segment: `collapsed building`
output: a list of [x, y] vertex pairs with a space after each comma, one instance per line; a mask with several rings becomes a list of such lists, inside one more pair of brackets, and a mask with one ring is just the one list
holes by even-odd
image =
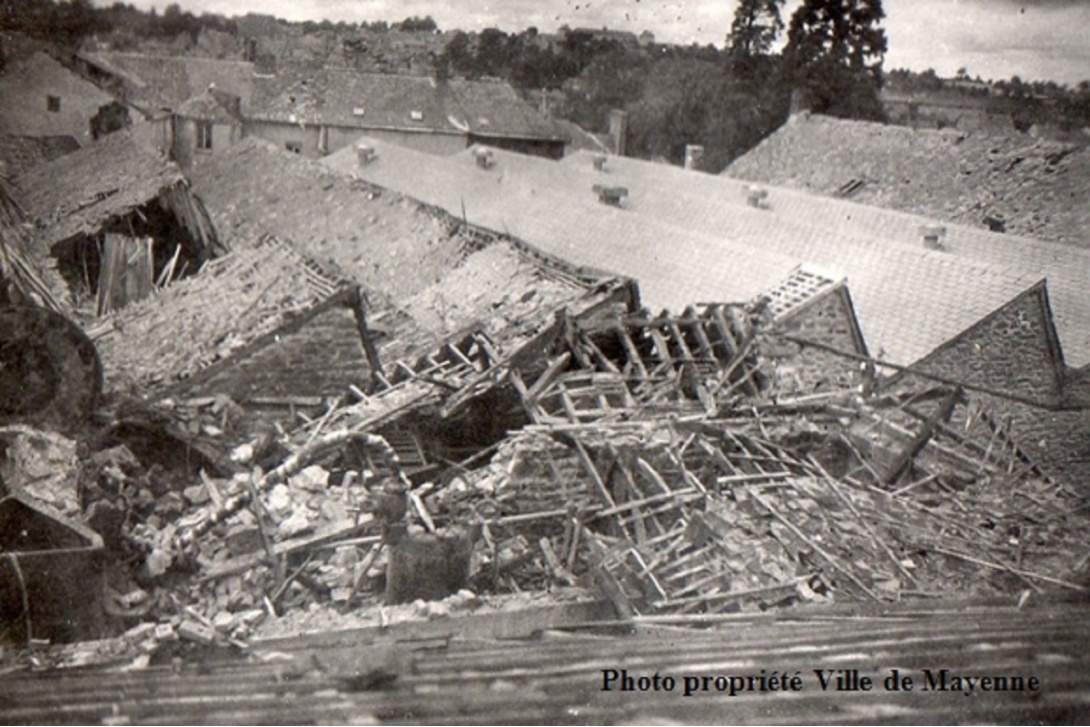
[[[818, 708], [838, 719], [1065, 718], [1085, 708], [1086, 655], [1069, 637], [1086, 632], [1076, 605], [1086, 586], [1085, 420], [1082, 379], [1063, 359], [1046, 287], [1035, 270], [1004, 270], [821, 230], [773, 219], [741, 198], [724, 232], [638, 212], [647, 197], [630, 181], [618, 207], [595, 198], [594, 177], [631, 160], [545, 162], [496, 151], [439, 160], [368, 140], [320, 164], [245, 138], [194, 171], [191, 192], [225, 249], [194, 272], [85, 326], [101, 361], [103, 398], [89, 456], [73, 462], [74, 445], [9, 427], [4, 486], [22, 497], [43, 489], [33, 470], [53, 463], [46, 493], [59, 517], [82, 520], [100, 540], [84, 543], [106, 560], [98, 634], [66, 632], [55, 613], [27, 608], [13, 567], [5, 571], [5, 613], [20, 614], [7, 633], [39, 665], [100, 665], [35, 675], [16, 665], [4, 711], [14, 719], [154, 719], [529, 721], [723, 718], [810, 721]], [[810, 657], [855, 660], [868, 669], [951, 658], [948, 644], [969, 641], [966, 668], [997, 669], [1034, 662], [1033, 639], [1045, 652], [1036, 669], [1055, 686], [1046, 694], [1010, 694], [964, 711], [959, 692], [924, 703], [889, 695], [839, 708], [816, 688], [796, 702], [753, 693], [735, 704], [722, 693], [695, 707], [648, 693], [622, 705], [601, 681], [614, 666], [727, 673], [788, 655], [787, 666], [811, 673]], [[937, 300], [910, 297], [908, 286], [926, 284]], [[815, 267], [801, 244], [829, 249]], [[65, 646], [44, 644], [91, 635], [107, 638]]]

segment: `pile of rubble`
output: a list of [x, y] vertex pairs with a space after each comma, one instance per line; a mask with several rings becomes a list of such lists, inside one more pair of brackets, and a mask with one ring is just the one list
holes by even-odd
[[[1029, 461], [966, 391], [928, 381], [879, 392], [870, 369], [847, 357], [831, 368], [827, 357], [807, 358], [804, 345], [783, 339], [778, 314], [762, 301], [750, 306], [715, 305], [656, 315], [614, 304], [557, 314], [550, 326], [498, 344], [478, 331], [380, 370], [370, 391], [355, 390], [294, 426], [254, 433], [236, 424], [242, 408], [225, 397], [143, 403], [143, 419], [118, 421], [82, 443], [23, 427], [5, 428], [4, 484], [88, 524], [101, 535], [106, 566], [103, 598], [111, 639], [86, 648], [77, 660], [128, 659], [138, 668], [190, 648], [224, 645], [245, 649], [248, 640], [293, 629], [325, 629], [494, 608], [503, 598], [607, 598], [621, 619], [758, 610], [832, 600], [886, 601], [957, 594], [1008, 594], [1015, 598], [1052, 589], [1084, 590], [1088, 560], [1078, 537], [1089, 524], [1084, 500]], [[435, 456], [419, 444], [432, 433], [511, 408], [521, 411], [521, 425], [473, 446], [460, 462]], [[32, 646], [41, 633], [31, 613], [22, 634]]]

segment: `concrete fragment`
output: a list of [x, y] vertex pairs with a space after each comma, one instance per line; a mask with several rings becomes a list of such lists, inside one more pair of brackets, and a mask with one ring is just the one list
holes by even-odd
[[327, 486], [329, 478], [329, 472], [319, 465], [312, 465], [305, 468], [289, 480], [292, 487], [313, 491], [324, 491]]
[[154, 638], [158, 641], [164, 641], [173, 640], [176, 636], [174, 626], [169, 622], [156, 624], [154, 631]]
[[266, 504], [271, 514], [282, 518], [286, 517], [290, 514], [292, 507], [292, 500], [289, 488], [283, 484], [277, 484], [269, 493]]
[[8, 491], [24, 493], [67, 516], [73, 516], [80, 512], [78, 485], [80, 470], [80, 461], [76, 451], [76, 442], [53, 432], [41, 431], [22, 425], [0, 426], [0, 451], [4, 452], [0, 460], [0, 480]]
[[205, 645], [209, 645], [213, 643], [215, 639], [215, 634], [214, 630], [207, 626], [194, 620], [185, 620], [178, 626], [177, 633], [179, 638], [201, 644]]
[[278, 524], [277, 535], [278, 539], [282, 540], [287, 539], [306, 531], [312, 529], [312, 525], [305, 515], [300, 512], [295, 512], [289, 517], [283, 520]]

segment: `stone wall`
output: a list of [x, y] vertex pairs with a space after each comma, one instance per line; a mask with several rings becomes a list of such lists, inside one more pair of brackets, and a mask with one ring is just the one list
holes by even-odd
[[1050, 334], [1051, 323], [1046, 314], [1043, 285], [1037, 285], [916, 364], [916, 370], [992, 390], [1034, 400], [1045, 406], [1059, 401], [1061, 381], [1057, 367], [1059, 363]]

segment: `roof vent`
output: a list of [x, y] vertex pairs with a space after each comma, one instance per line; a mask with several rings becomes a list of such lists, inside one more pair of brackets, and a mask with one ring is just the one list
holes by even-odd
[[751, 185], [747, 190], [747, 201], [748, 205], [757, 208], [767, 208], [768, 190], [758, 185]]
[[414, 121], [422, 121], [424, 117], [423, 112], [416, 110], [410, 110], [410, 118]]
[[473, 153], [477, 167], [484, 169], [488, 169], [494, 166], [493, 150], [485, 148], [476, 148]]
[[607, 156], [604, 154], [598, 154], [593, 157], [593, 165], [595, 170], [600, 172], [604, 172], [606, 170]]
[[366, 110], [364, 107], [353, 107], [352, 114], [357, 117], [361, 117], [365, 116]]
[[919, 227], [919, 233], [922, 239], [924, 247], [935, 250], [941, 250], [945, 249], [941, 239], [946, 235], [946, 227], [938, 225], [923, 225]]
[[357, 144], [356, 149], [359, 166], [365, 166], [374, 160], [377, 156], [377, 151], [371, 146], [364, 144]]
[[620, 207], [623, 199], [628, 196], [628, 189], [624, 187], [605, 187], [601, 185], [595, 185], [591, 188], [597, 193], [601, 203], [617, 207]]

